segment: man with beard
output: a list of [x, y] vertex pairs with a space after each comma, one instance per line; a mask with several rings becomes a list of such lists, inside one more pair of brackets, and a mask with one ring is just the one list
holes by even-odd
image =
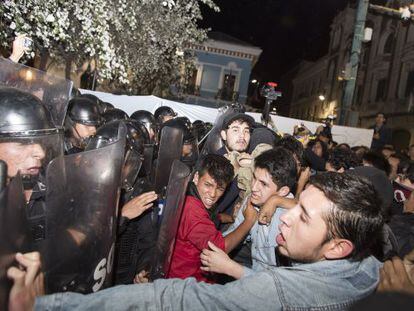
[[[232, 152], [242, 153], [247, 151], [249, 146], [251, 133], [254, 123], [254, 119], [250, 116], [244, 113], [233, 113], [225, 117], [223, 121], [222, 129], [220, 133], [222, 139], [225, 145], [217, 151], [217, 154], [225, 156]], [[230, 184], [227, 191], [220, 200], [217, 205], [216, 211], [218, 218], [216, 223], [220, 222], [220, 219], [228, 217], [228, 215], [232, 215], [234, 206], [239, 195], [239, 189], [237, 185], [237, 177]]]

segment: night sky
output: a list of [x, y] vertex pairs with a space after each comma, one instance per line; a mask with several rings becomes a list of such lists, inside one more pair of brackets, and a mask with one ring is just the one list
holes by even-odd
[[[214, 31], [220, 31], [262, 48], [263, 52], [258, 62], [253, 70], [252, 77], [264, 81], [278, 81], [283, 74], [295, 66], [301, 59], [314, 60], [324, 55], [328, 49], [330, 25], [335, 15], [347, 5], [348, 0], [214, 0], [221, 9], [221, 13], [216, 13], [204, 7], [202, 11], [204, 19], [200, 24], [201, 27], [210, 28]], [[374, 3], [379, 1], [370, 1]]]

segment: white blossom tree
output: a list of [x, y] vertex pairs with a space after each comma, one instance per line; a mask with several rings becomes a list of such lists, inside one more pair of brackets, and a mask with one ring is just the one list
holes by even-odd
[[197, 28], [197, 21], [202, 18], [200, 7], [201, 2], [215, 10], [219, 10], [212, 0], [54, 0], [5, 0], [0, 3], [0, 41], [6, 46], [17, 33], [25, 33], [34, 40], [36, 50], [43, 57], [47, 56], [58, 62], [66, 64], [66, 73], [68, 77], [73, 64], [81, 65], [86, 61], [94, 60], [100, 81], [104, 81], [113, 88], [121, 88], [137, 93], [151, 93], [166, 87], [180, 76], [180, 65], [186, 60], [180, 52], [185, 50], [186, 45], [203, 41], [207, 31]]

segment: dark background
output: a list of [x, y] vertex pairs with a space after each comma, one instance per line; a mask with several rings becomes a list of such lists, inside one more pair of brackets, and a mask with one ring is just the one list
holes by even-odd
[[[254, 68], [251, 77], [263, 81], [279, 81], [281, 76], [290, 69], [302, 59], [314, 60], [324, 55], [328, 51], [330, 25], [335, 15], [350, 3], [355, 5], [356, 1], [342, 0], [214, 0], [222, 12], [217, 13], [203, 6], [202, 11], [204, 20], [199, 23], [201, 27], [225, 33], [262, 48], [263, 52], [258, 62]], [[387, 1], [370, 1], [371, 3], [382, 4]]]

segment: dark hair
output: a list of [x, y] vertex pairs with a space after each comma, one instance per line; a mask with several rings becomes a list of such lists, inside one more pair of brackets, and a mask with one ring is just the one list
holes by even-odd
[[351, 151], [353, 151], [358, 161], [358, 164], [361, 165], [362, 165], [362, 163], [363, 155], [369, 151], [370, 149], [366, 146], [356, 146], [351, 148]]
[[414, 161], [408, 160], [401, 160], [398, 166], [397, 173], [397, 174], [402, 175], [402, 176], [404, 179], [408, 179], [411, 183], [414, 183]]
[[328, 147], [326, 143], [318, 139], [314, 140], [312, 140], [308, 143], [308, 147], [311, 148], [318, 143], [321, 145], [322, 151], [322, 157], [325, 161], [327, 160], [329, 156], [329, 152]]
[[291, 152], [286, 149], [282, 147], [278, 147], [266, 151], [261, 154], [255, 158], [255, 168], [266, 169], [272, 177], [273, 181], [279, 189], [282, 187], [286, 186], [292, 189], [296, 182], [297, 172], [297, 168], [295, 160], [293, 157]]
[[382, 230], [384, 221], [381, 209], [379, 207], [381, 203], [373, 185], [366, 179], [349, 172], [341, 174], [333, 172], [325, 172], [311, 177], [310, 184], [322, 191], [327, 198], [333, 203], [330, 209], [324, 216], [328, 229], [327, 241], [333, 238], [341, 238], [346, 239], [352, 242], [354, 246], [354, 250], [349, 257], [356, 260], [360, 260], [368, 256], [373, 255], [381, 256], [382, 247]]
[[385, 113], [381, 111], [379, 112], [377, 112], [375, 116], [378, 117], [376, 116], [383, 115], [384, 118], [387, 119], [387, 117]]
[[206, 172], [214, 179], [219, 186], [227, 187], [228, 184], [233, 180], [234, 176], [234, 169], [229, 160], [224, 157], [224, 156], [212, 154], [207, 154], [207, 155], [199, 159], [196, 165], [196, 170], [201, 178]]
[[339, 144], [335, 147], [339, 148], [351, 150], [351, 148], [349, 144], [345, 143], [341, 143]]
[[330, 151], [329, 157], [327, 162], [330, 163], [332, 167], [336, 170], [338, 170], [342, 168], [345, 170], [358, 166], [358, 160], [355, 154], [349, 149], [345, 149], [336, 147], [336, 148]]
[[391, 167], [389, 163], [382, 153], [380, 153], [373, 151], [369, 151], [363, 155], [363, 161], [383, 171], [389, 176], [389, 175], [391, 171]]
[[286, 135], [277, 142], [275, 143], [275, 147], [282, 147], [286, 149], [292, 153], [301, 164], [302, 166], [304, 163], [304, 149], [302, 143], [300, 142], [294, 137], [290, 135]]

